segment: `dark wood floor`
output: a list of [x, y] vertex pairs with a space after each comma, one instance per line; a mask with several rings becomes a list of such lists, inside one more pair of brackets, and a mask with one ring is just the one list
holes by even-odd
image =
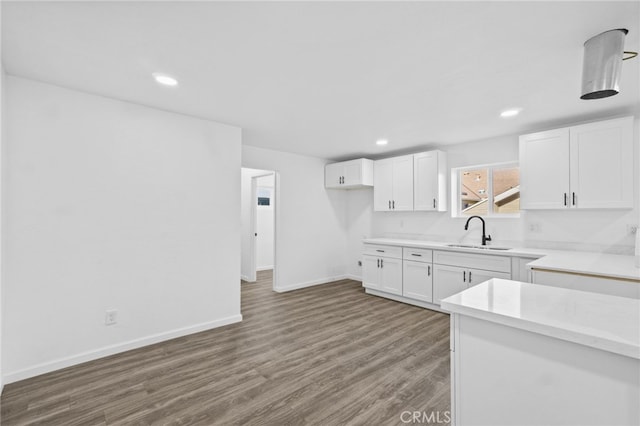
[[260, 274], [258, 283], [242, 283], [242, 304], [243, 322], [142, 348], [8, 385], [1, 398], [2, 425], [29, 424], [66, 425], [129, 424], [274, 425], [400, 425], [402, 411], [448, 411], [450, 406], [449, 363], [449, 321], [447, 315], [367, 295], [363, 291], [359, 282], [345, 280], [282, 294], [272, 292], [270, 271]]

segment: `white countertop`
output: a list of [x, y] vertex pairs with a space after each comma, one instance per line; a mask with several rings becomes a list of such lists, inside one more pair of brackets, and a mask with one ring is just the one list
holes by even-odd
[[587, 252], [554, 252], [554, 253], [536, 260], [526, 265], [530, 268], [574, 273], [578, 273], [618, 278], [636, 280], [640, 281], [640, 268], [635, 267], [635, 261], [634, 256], [617, 255]]
[[527, 265], [532, 268], [602, 276], [640, 281], [640, 269], [635, 267], [635, 256], [607, 254], [588, 252], [530, 248], [522, 247], [511, 248], [507, 250], [486, 250], [470, 248], [449, 247], [447, 242], [440, 242], [404, 239], [372, 238], [363, 240], [364, 243], [397, 246], [415, 248], [422, 248], [501, 256], [537, 258]]
[[441, 301], [441, 307], [453, 313], [469, 316], [595, 348], [640, 360], [640, 300], [634, 299], [499, 279], [490, 279]]

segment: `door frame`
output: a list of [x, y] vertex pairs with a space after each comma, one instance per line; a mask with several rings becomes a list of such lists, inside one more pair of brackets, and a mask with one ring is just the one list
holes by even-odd
[[257, 232], [257, 178], [274, 175], [274, 182], [272, 198], [274, 213], [274, 218], [273, 229], [274, 233], [273, 250], [273, 290], [277, 287], [277, 236], [279, 211], [278, 207], [279, 193], [279, 175], [277, 171], [265, 171], [265, 173], [257, 174], [251, 177], [251, 194], [250, 223], [250, 234], [251, 236], [249, 246], [249, 258], [250, 274], [248, 277], [250, 282], [255, 282], [257, 279], [257, 246], [256, 242]]

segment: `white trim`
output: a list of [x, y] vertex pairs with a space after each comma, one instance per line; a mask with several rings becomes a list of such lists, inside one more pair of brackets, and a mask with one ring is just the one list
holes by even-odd
[[359, 281], [362, 282], [362, 276], [353, 274], [346, 274], [345, 277], [345, 279], [350, 279], [355, 281]]
[[172, 339], [220, 327], [242, 321], [242, 315], [238, 314], [216, 320], [163, 332], [117, 344], [112, 345], [43, 363], [7, 374], [3, 378], [5, 383], [11, 383], [75, 365], [138, 348]]
[[268, 266], [258, 267], [257, 266], [256, 271], [260, 271], [271, 270], [274, 268], [274, 265], [266, 265]]
[[256, 281], [251, 281], [248, 276], [244, 275], [241, 275], [241, 280], [248, 282], [254, 282]]
[[337, 276], [324, 278], [320, 279], [296, 284], [284, 287], [274, 287], [274, 291], [281, 293], [313, 286], [325, 284], [345, 279], [348, 279], [348, 275], [344, 274], [346, 275], [341, 275]]
[[404, 303], [424, 308], [443, 313], [449, 314], [449, 312], [439, 307], [438, 305], [409, 298], [380, 291], [368, 288], [365, 288], [365, 293], [375, 296], [385, 298]]

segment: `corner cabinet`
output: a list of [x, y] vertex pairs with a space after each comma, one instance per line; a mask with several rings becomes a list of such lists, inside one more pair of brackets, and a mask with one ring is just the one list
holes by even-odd
[[519, 141], [521, 180], [521, 209], [611, 208], [633, 208], [633, 117], [625, 117], [525, 135], [521, 136]]
[[413, 155], [403, 156], [374, 161], [374, 211], [412, 211], [414, 208], [414, 184]]
[[325, 188], [338, 189], [347, 189], [369, 187], [373, 186], [373, 161], [365, 158], [330, 164], [325, 166]]
[[414, 211], [437, 211], [442, 212], [447, 211], [447, 189], [446, 184], [447, 180], [446, 176], [447, 172], [446, 155], [443, 151], [430, 151], [413, 155], [414, 191]]

